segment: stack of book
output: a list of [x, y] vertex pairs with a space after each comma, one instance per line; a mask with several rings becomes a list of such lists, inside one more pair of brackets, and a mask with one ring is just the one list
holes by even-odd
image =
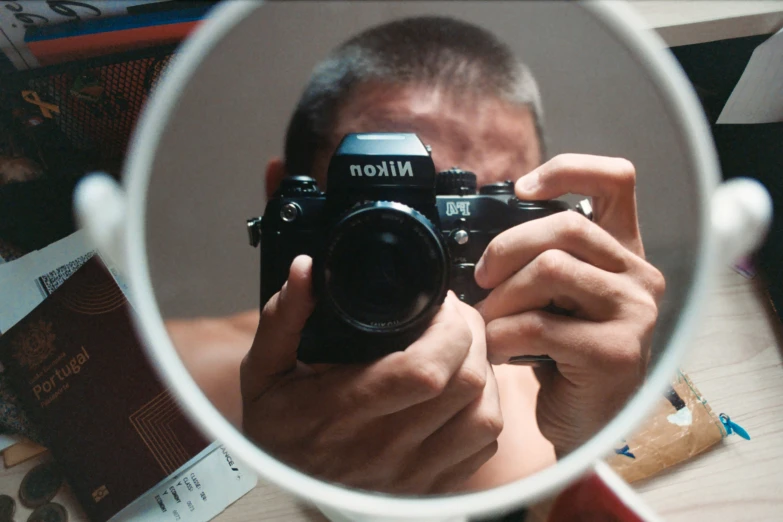
[[159, 45], [176, 44], [191, 32], [218, 0], [83, 0], [77, 1], [51, 0], [46, 2], [5, 2], [0, 17], [0, 74], [99, 56]]
[[152, 47], [176, 44], [182, 40], [195, 29], [210, 8], [210, 3], [199, 7], [97, 19], [98, 20], [76, 20], [52, 26], [33, 27], [25, 34], [25, 42], [29, 50], [42, 66]]

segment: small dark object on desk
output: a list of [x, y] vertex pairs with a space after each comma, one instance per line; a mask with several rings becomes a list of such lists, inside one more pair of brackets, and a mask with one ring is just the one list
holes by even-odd
[[63, 477], [60, 471], [54, 462], [50, 461], [39, 465], [30, 470], [26, 475], [22, 481], [19, 492], [19, 497], [23, 505], [30, 508], [34, 508], [47, 503], [54, 497], [60, 488], [63, 482]]
[[7, 495], [0, 495], [0, 522], [13, 522], [14, 519], [13, 516], [15, 514], [16, 504], [15, 500], [11, 497]]
[[57, 503], [48, 503], [39, 507], [28, 517], [27, 522], [67, 522], [68, 518], [67, 512], [63, 506]]

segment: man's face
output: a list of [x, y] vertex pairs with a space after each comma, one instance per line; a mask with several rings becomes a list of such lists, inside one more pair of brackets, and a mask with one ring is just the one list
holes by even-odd
[[474, 172], [477, 176], [479, 186], [506, 180], [515, 180], [539, 165], [541, 161], [539, 144], [531, 111], [525, 107], [516, 106], [498, 99], [472, 95], [456, 95], [442, 89], [423, 85], [395, 86], [376, 84], [366, 84], [357, 88], [348, 102], [340, 108], [329, 148], [317, 156], [313, 175], [321, 187], [325, 187], [328, 162], [344, 134], [360, 132], [415, 132], [425, 144], [432, 146], [432, 157], [437, 171], [457, 167]]

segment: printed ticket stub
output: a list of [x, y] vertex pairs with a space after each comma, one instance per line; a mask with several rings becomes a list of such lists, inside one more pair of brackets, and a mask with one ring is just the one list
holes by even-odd
[[154, 488], [114, 517], [112, 521], [136, 520], [151, 522], [207, 522], [219, 514], [227, 507], [255, 487], [257, 483], [257, 475], [241, 462], [237, 461], [225, 447], [219, 446], [192, 466]]

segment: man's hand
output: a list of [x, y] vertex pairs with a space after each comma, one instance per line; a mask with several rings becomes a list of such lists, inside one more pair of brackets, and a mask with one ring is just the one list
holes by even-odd
[[502, 424], [496, 380], [486, 357], [484, 322], [477, 312], [450, 293], [426, 332], [405, 351], [394, 353], [368, 365], [339, 365], [320, 371], [297, 362], [296, 353], [302, 329], [314, 306], [311, 294], [311, 259], [301, 256], [293, 262], [286, 285], [265, 305], [253, 345], [240, 367], [244, 430], [264, 449], [285, 462], [315, 476], [359, 488], [395, 493], [417, 494], [447, 492], [457, 487], [495, 454]]
[[[485, 320], [488, 349], [491, 362], [506, 362], [511, 356], [547, 354], [557, 363], [535, 369], [541, 385], [537, 403], [537, 417], [540, 431], [554, 444], [558, 456], [564, 455], [596, 433], [625, 403], [645, 377], [653, 329], [657, 318], [657, 306], [665, 287], [663, 275], [645, 260], [637, 218], [635, 195], [635, 168], [625, 159], [571, 154], [558, 156], [518, 180], [515, 193], [522, 200], [552, 199], [571, 192], [592, 197], [595, 223], [574, 212], [563, 212], [519, 225], [495, 237], [476, 266], [475, 279], [481, 287], [494, 290], [477, 307]], [[571, 312], [567, 315], [556, 315], [543, 310], [550, 304]]]

